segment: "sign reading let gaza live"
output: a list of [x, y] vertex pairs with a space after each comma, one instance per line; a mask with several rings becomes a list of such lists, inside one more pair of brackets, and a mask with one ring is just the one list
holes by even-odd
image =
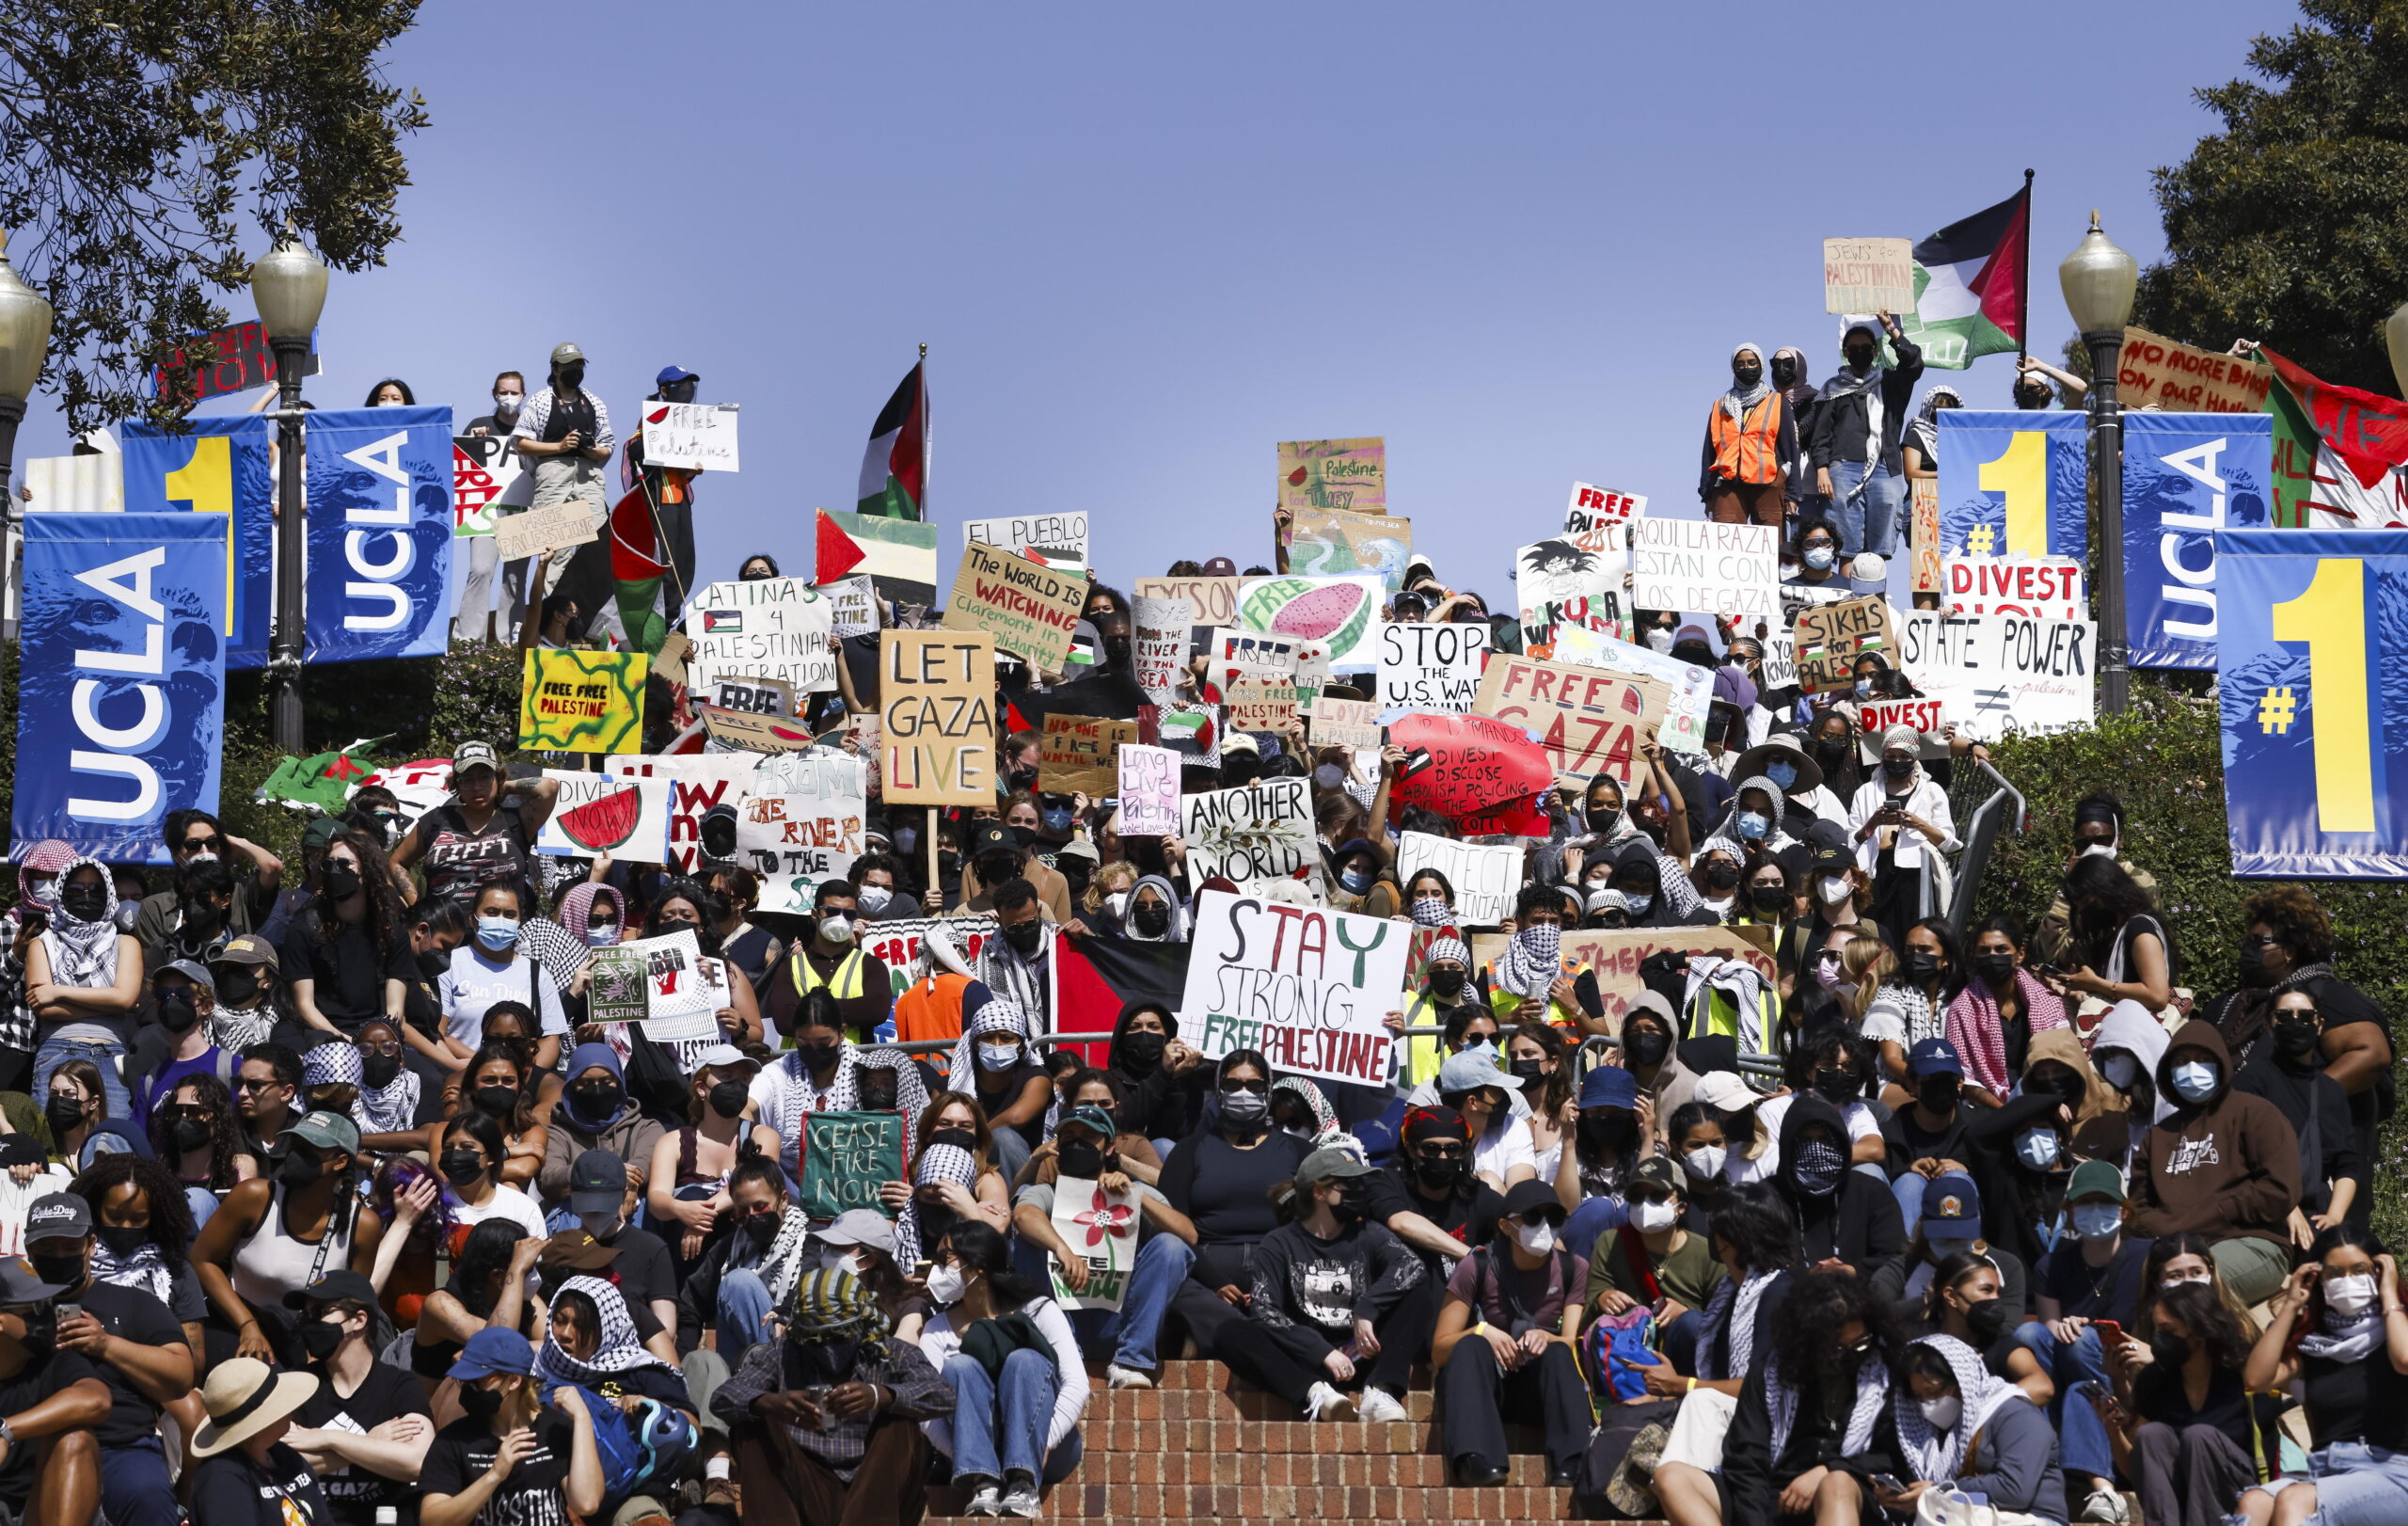
[[1200, 894], [1181, 1010], [1182, 1027], [1206, 1059], [1216, 1060], [1234, 1049], [1257, 1049], [1281, 1073], [1374, 1086], [1387, 1080], [1393, 1038], [1384, 1020], [1401, 999], [1410, 928], [1393, 921], [1209, 890]]

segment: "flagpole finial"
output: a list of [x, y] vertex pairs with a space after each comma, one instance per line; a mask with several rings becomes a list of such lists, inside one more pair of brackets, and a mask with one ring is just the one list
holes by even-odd
[[918, 344], [918, 354], [921, 360], [925, 361], [927, 352], [927, 345], [924, 341]]
[[2100, 215], [2099, 209], [2093, 208], [2090, 213], [2090, 221], [2089, 231], [2096, 232], [2103, 231], [2100, 221]]

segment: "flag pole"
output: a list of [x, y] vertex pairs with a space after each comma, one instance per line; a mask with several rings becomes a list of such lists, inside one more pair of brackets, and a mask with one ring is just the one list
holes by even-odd
[[920, 518], [922, 522], [930, 522], [927, 489], [932, 473], [932, 428], [928, 414], [927, 395], [927, 391], [925, 369], [928, 346], [923, 342], [918, 344], [920, 394], [918, 400], [922, 421], [922, 485], [920, 504]]
[[2028, 351], [2028, 321], [2030, 250], [2033, 230], [2032, 191], [2036, 171], [2026, 167], [2024, 192], [2026, 230], [2021, 262], [2022, 266], [2019, 288], [2018, 371]]

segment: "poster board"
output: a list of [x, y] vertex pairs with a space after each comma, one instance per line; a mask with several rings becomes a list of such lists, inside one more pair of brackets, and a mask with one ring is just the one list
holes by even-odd
[[1798, 612], [1793, 631], [1799, 681], [1807, 694], [1848, 691], [1853, 686], [1852, 664], [1862, 651], [1879, 653], [1892, 667], [1898, 666], [1898, 641], [1893, 612], [1886, 597], [1869, 596], [1805, 608]]
[[1953, 718], [1948, 714], [1948, 700], [1942, 696], [1902, 700], [1860, 702], [1858, 707], [1860, 760], [1868, 765], [1877, 764], [1883, 755], [1885, 732], [1897, 725], [1913, 727], [1919, 735], [1919, 758], [1928, 762], [1950, 755], [1945, 732]]
[[671, 789], [669, 831], [671, 859], [679, 872], [690, 874], [701, 865], [700, 824], [703, 814], [721, 803], [735, 806], [762, 760], [756, 753], [733, 753], [669, 755], [617, 755], [606, 760], [606, 772], [619, 778], [665, 780]]
[[883, 1200], [879, 1191], [885, 1183], [910, 1180], [904, 1169], [904, 1121], [899, 1113], [873, 1111], [817, 1111], [804, 1115], [800, 1208], [813, 1220], [831, 1218], [848, 1211], [866, 1209], [893, 1218], [895, 1213]]
[[1435, 713], [1465, 713], [1471, 709], [1491, 642], [1491, 628], [1483, 624], [1382, 622], [1377, 630], [1377, 703], [1384, 710], [1400, 708]]
[[1364, 1085], [1387, 1083], [1393, 1041], [1385, 1015], [1402, 1005], [1409, 925], [1321, 908], [1266, 904], [1254, 897], [1207, 889], [1197, 897], [1187, 980], [1180, 1009], [1180, 1034], [1210, 1062], [1239, 1047], [1260, 1051], [1277, 1073]]
[[689, 689], [707, 693], [722, 676], [782, 679], [800, 696], [836, 690], [833, 599], [798, 577], [749, 580], [726, 580], [706, 584], [688, 606], [687, 629], [693, 645], [687, 658]]
[[1457, 716], [1413, 713], [1400, 718], [1387, 728], [1390, 743], [1411, 755], [1417, 750], [1428, 753], [1431, 764], [1392, 785], [1392, 802], [1436, 811], [1471, 834], [1501, 832], [1545, 835], [1548, 819], [1534, 803], [1554, 781], [1548, 755], [1522, 726], [1478, 714]]
[[[500, 508], [523, 508], [531, 501], [533, 479], [508, 435], [453, 437], [454, 534], [463, 538], [493, 534]], [[37, 507], [42, 501], [37, 490]]]
[[1227, 725], [1233, 730], [1255, 732], [1285, 732], [1298, 722], [1303, 693], [1292, 674], [1275, 670], [1244, 669], [1235, 674], [1224, 687], [1223, 696]]
[[1779, 532], [1776, 527], [1643, 517], [1630, 525], [1632, 603], [1639, 608], [1725, 615], [1743, 620], [1781, 620]]
[[668, 861], [672, 790], [668, 780], [631, 780], [605, 773], [545, 770], [543, 776], [556, 782], [559, 791], [534, 846], [537, 853], [550, 856], [591, 857], [607, 852], [618, 863], [662, 864]]
[[1409, 885], [1417, 872], [1433, 867], [1445, 876], [1454, 892], [1456, 921], [1463, 926], [1494, 927], [1512, 914], [1522, 880], [1523, 848], [1517, 845], [1479, 845], [1408, 830], [1401, 835], [1396, 866], [1400, 882]]
[[1118, 787], [1117, 750], [1123, 745], [1136, 743], [1140, 728], [1135, 721], [1051, 712], [1046, 715], [1039, 746], [1039, 791], [1056, 794], [1085, 793], [1095, 801], [1114, 796]]
[[527, 509], [498, 517], [493, 530], [497, 554], [503, 564], [543, 555], [557, 549], [592, 543], [599, 537], [600, 524], [595, 504], [582, 501], [574, 501]]
[[2274, 376], [2272, 366], [2190, 346], [2137, 327], [2126, 326], [2118, 362], [2118, 399], [2129, 412], [2154, 406], [2168, 412], [2262, 413]]
[[1939, 592], [1944, 587], [1939, 505], [1939, 486], [1937, 477], [1915, 478], [1909, 481], [1911, 550], [1910, 592], [1916, 593]]
[[1365, 670], [1375, 665], [1375, 654], [1370, 648], [1370, 633], [1379, 623], [1386, 596], [1378, 578], [1370, 574], [1328, 578], [1275, 577], [1249, 580], [1240, 590], [1237, 625], [1244, 629], [1321, 644], [1334, 667]]
[[709, 703], [721, 709], [767, 716], [793, 716], [796, 712], [796, 698], [792, 686], [780, 679], [722, 676], [718, 678]]
[[1311, 576], [1369, 572], [1379, 574], [1386, 588], [1392, 592], [1402, 588], [1404, 571], [1412, 553], [1411, 520], [1398, 517], [1305, 507], [1295, 509], [1289, 532], [1289, 567], [1291, 573]]
[[800, 914], [812, 909], [819, 883], [847, 877], [863, 850], [866, 765], [855, 756], [840, 755], [784, 757], [757, 771], [750, 789], [737, 805], [735, 859], [760, 877], [759, 908], [762, 912]]
[[925, 937], [933, 929], [967, 964], [974, 964], [988, 939], [997, 935], [999, 925], [992, 914], [973, 914], [932, 918], [905, 918], [869, 921], [861, 927], [859, 946], [886, 964], [891, 972], [908, 972], [920, 958]]
[[807, 750], [816, 740], [801, 722], [793, 718], [726, 708], [698, 702], [693, 707], [711, 739], [743, 752], [770, 755]]
[[953, 805], [991, 804], [996, 798], [997, 719], [994, 710], [994, 638], [987, 632], [887, 629], [880, 637], [881, 797], [892, 804]]
[[1877, 237], [1873, 238], [1827, 238], [1823, 241], [1826, 313], [1839, 315], [1888, 311], [1903, 315], [1914, 314], [1916, 298], [1911, 239]]
[[1362, 515], [1386, 514], [1384, 437], [1280, 442], [1277, 447], [1277, 503], [1278, 507], [1333, 509]]
[[1027, 559], [974, 543], [965, 546], [942, 624], [946, 630], [981, 630], [992, 635], [998, 648], [1017, 654], [1044, 673], [1063, 671], [1075, 628], [1081, 620], [1089, 583], [1084, 576], [1049, 568]]
[[641, 742], [643, 694], [650, 660], [642, 653], [618, 654], [570, 649], [528, 651], [524, 654], [518, 742], [519, 750], [606, 754], [633, 751]]
[[1231, 577], [1149, 578], [1136, 579], [1132, 587], [1133, 598], [1182, 599], [1190, 605], [1192, 625], [1198, 627], [1224, 627], [1236, 625], [1239, 589], [1242, 579]]
[[1084, 565], [1089, 562], [1089, 515], [1084, 511], [1068, 511], [1060, 513], [972, 520], [963, 522], [963, 546], [976, 545], [1021, 557], [1033, 551], [1050, 564], [1072, 563]]
[[812, 586], [830, 599], [832, 634], [840, 638], [869, 633], [878, 629], [880, 624], [874, 580], [867, 576], [856, 575]]
[[738, 420], [739, 405], [647, 401], [638, 405], [644, 466], [732, 473], [739, 470]]
[[1385, 734], [1377, 720], [1381, 707], [1372, 701], [1351, 701], [1323, 697], [1315, 700], [1309, 726], [1309, 739], [1312, 747], [1341, 746], [1356, 749], [1375, 749], [1384, 745]]
[[1637, 495], [1576, 481], [1573, 485], [1562, 524], [1566, 534], [1579, 534], [1609, 525], [1624, 524], [1644, 514], [1648, 499], [1643, 495]]
[[1085, 1291], [1073, 1294], [1062, 1275], [1062, 1268], [1048, 1258], [1054, 1296], [1065, 1309], [1117, 1311], [1124, 1299], [1139, 1243], [1140, 1220], [1135, 1185], [1107, 1193], [1094, 1180], [1062, 1175], [1055, 1181], [1052, 1224], [1057, 1238], [1086, 1264]]
[[2083, 564], [2070, 558], [2008, 556], [1988, 557], [1946, 557], [1942, 563], [1942, 605], [1952, 612], [1964, 614], [2003, 613], [2036, 618], [2083, 619], [2088, 612]]
[[1639, 743], [1648, 728], [1661, 723], [1668, 699], [1663, 686], [1656, 680], [1499, 653], [1484, 673], [1473, 711], [1536, 734], [1559, 782], [1582, 785], [1601, 771], [1629, 788], [1645, 768]]
[[1118, 745], [1115, 788], [1119, 813], [1118, 834], [1123, 837], [1169, 836], [1180, 830], [1180, 755], [1170, 749], [1127, 741]]
[[1191, 879], [1196, 882], [1221, 875], [1244, 887], [1294, 877], [1313, 860], [1315, 836], [1308, 779], [1291, 777], [1267, 780], [1238, 787], [1182, 795], [1180, 834], [1185, 845]]
[[1134, 679], [1149, 702], [1164, 706], [1176, 700], [1180, 684], [1188, 675], [1187, 660], [1196, 622], [1195, 604], [1184, 598], [1164, 598], [1143, 595], [1133, 597], [1132, 612], [1132, 657]]
[[2032, 735], [2083, 728], [2095, 722], [2096, 623], [1994, 614], [1961, 616], [1914, 611], [1902, 624], [1897, 663], [1922, 692], [1947, 701], [1949, 717], [1971, 740], [1994, 743], [2012, 732]]
[[[1779, 973], [1774, 955], [1774, 929], [1763, 926], [1746, 926], [1617, 930], [1564, 930], [1561, 935], [1561, 956], [1594, 972], [1608, 1030], [1618, 1035], [1632, 1000], [1646, 989], [1639, 971], [1643, 960], [1663, 950], [1741, 959], [1778, 988]], [[1491, 966], [1503, 953], [1509, 937], [1500, 933], [1477, 933], [1470, 939], [1476, 966]]]
[[617, 945], [623, 958], [630, 953], [641, 961], [646, 985], [644, 1036], [662, 1044], [714, 1041], [722, 1036], [716, 1013], [733, 1001], [724, 962], [702, 956], [696, 933], [688, 930]]
[[1629, 566], [1629, 530], [1624, 523], [1608, 522], [1589, 531], [1546, 539], [1519, 548], [1515, 554], [1516, 596], [1526, 654], [1545, 658], [1566, 626], [1625, 640], [1629, 634], [1623, 582]]
[[1666, 709], [1657, 737], [1666, 748], [1690, 754], [1704, 754], [1716, 672], [1637, 644], [1573, 628], [1557, 643], [1555, 661], [1653, 679], [1664, 686]]

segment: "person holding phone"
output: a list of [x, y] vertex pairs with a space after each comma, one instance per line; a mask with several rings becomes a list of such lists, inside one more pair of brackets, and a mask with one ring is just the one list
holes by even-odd
[[582, 1390], [570, 1385], [554, 1388], [548, 1404], [539, 1397], [533, 1345], [516, 1330], [489, 1326], [470, 1337], [447, 1374], [457, 1385], [458, 1418], [439, 1429], [428, 1447], [420, 1474], [421, 1526], [467, 1526], [480, 1521], [547, 1521], [593, 1516], [604, 1502], [605, 1477]]
[[2323, 1231], [2273, 1304], [2267, 1327], [2252, 1351], [2243, 1376], [2250, 1389], [2302, 1393], [2313, 1447], [2310, 1477], [2288, 1476], [2243, 1491], [2236, 1514], [2251, 1526], [2317, 1520], [2337, 1526], [2408, 1518], [2408, 1320], [2397, 1261], [2369, 1231], [2339, 1223]]
[[2075, 1167], [2065, 1197], [2071, 1233], [2040, 1259], [2035, 1284], [2035, 1320], [2020, 1326], [2016, 1334], [2057, 1387], [2050, 1416], [2059, 1428], [2067, 1483], [2083, 1495], [2083, 1520], [2120, 1520], [2126, 1507], [2115, 1486], [2113, 1454], [2091, 1398], [2107, 1383], [2106, 1352], [2129, 1329], [2138, 1328], [2148, 1258], [2155, 1242], [2124, 1232], [2126, 1195], [2120, 1172], [2110, 1161], [2091, 1160]]
[[1892, 1402], [1905, 1478], [1888, 1474], [1874, 1480], [1876, 1497], [1888, 1511], [1916, 1513], [1924, 1493], [1934, 1488], [1987, 1498], [2000, 1526], [2038, 1526], [2066, 1519], [2065, 1486], [2047, 1414], [2020, 1387], [1994, 1375], [1970, 1344], [1947, 1335], [1931, 1335], [1910, 1343], [1901, 1364], [1902, 1382]]

